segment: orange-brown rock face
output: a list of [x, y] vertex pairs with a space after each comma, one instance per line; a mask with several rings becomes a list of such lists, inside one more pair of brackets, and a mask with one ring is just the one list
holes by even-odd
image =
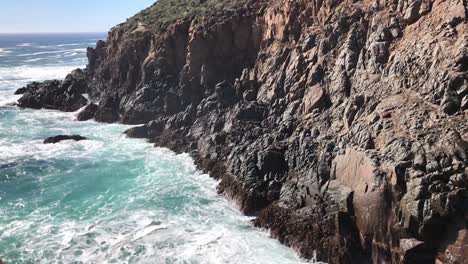
[[467, 263], [468, 177], [468, 38], [466, 1], [456, 0], [343, 1], [337, 0], [252, 0], [234, 9], [226, 9], [204, 17], [188, 17], [173, 23], [162, 33], [156, 33], [143, 22], [123, 24], [112, 30], [107, 41], [98, 43], [97, 48], [89, 50], [88, 91], [100, 103], [95, 115], [96, 119], [104, 122], [147, 123], [127, 132], [131, 136], [148, 138], [157, 145], [192, 154], [199, 166], [220, 180], [219, 190], [233, 199], [244, 213], [257, 215], [255, 225], [271, 230], [272, 235], [307, 258], [317, 255], [318, 259], [331, 263]]

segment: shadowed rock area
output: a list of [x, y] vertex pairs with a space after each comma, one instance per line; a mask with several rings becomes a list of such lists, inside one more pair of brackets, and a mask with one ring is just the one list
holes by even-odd
[[[199, 167], [220, 181], [218, 190], [232, 199], [244, 213], [256, 216], [255, 225], [269, 229], [272, 235], [307, 258], [312, 258], [315, 251], [319, 260], [335, 263], [467, 263], [468, 257], [468, 38], [466, 2], [455, 0], [341, 1], [271, 0], [235, 1], [228, 5], [221, 1], [192, 1], [195, 9], [186, 11], [179, 1], [160, 0], [150, 8], [112, 29], [106, 41], [99, 41], [95, 49], [88, 48], [89, 63], [81, 78], [67, 77], [68, 80], [31, 84], [18, 104], [24, 107], [76, 110], [87, 104], [79, 98], [83, 92], [100, 104], [86, 112], [86, 119], [92, 117], [101, 122], [118, 122], [140, 125], [127, 131], [128, 136], [147, 139], [155, 145], [190, 153]], [[83, 89], [70, 88], [70, 78]]]

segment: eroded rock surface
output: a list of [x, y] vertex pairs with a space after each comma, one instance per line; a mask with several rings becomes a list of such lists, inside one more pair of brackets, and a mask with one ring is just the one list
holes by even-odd
[[[466, 3], [457, 0], [337, 1], [274, 0], [270, 1], [255, 0], [205, 16], [186, 17], [173, 23], [164, 31], [153, 31], [142, 16], [168, 1], [160, 0], [153, 8], [114, 28], [106, 41], [99, 41], [96, 48], [88, 50], [87, 89], [92, 99], [100, 102], [95, 115], [96, 120], [141, 125], [126, 132], [129, 136], [148, 139], [156, 145], [191, 154], [201, 169], [220, 180], [219, 191], [232, 198], [244, 213], [256, 215], [255, 225], [270, 229], [273, 236], [309, 259], [317, 252], [318, 259], [331, 263], [467, 263], [468, 175], [468, 39]], [[32, 107], [45, 104], [28, 90], [21, 104]]]

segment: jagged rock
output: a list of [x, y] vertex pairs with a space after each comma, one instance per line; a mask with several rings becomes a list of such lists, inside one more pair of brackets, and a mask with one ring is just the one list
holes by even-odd
[[460, 101], [455, 91], [447, 91], [445, 94], [443, 99], [441, 105], [443, 112], [444, 112], [449, 115], [452, 115], [459, 111], [461, 104], [460, 106]]
[[118, 110], [119, 106], [119, 100], [118, 96], [109, 95], [101, 100], [97, 110], [95, 114], [95, 120], [99, 122], [110, 123], [112, 123], [118, 121], [120, 117]]
[[17, 89], [14, 94], [16, 95], [20, 95], [26, 93], [28, 91], [28, 87], [24, 87]]
[[87, 140], [87, 138], [77, 135], [59, 135], [57, 136], [49, 137], [44, 140], [44, 144], [53, 144], [58, 143], [62, 141], [69, 140], [79, 141], [83, 140]]
[[87, 83], [82, 70], [76, 70], [69, 74], [63, 82], [58, 80], [46, 81], [41, 83], [33, 82], [23, 89], [24, 93], [22, 97], [18, 101], [18, 106], [28, 108], [39, 109], [43, 108], [50, 109], [54, 109], [68, 112], [72, 112], [76, 111], [88, 103], [86, 99], [82, 94], [87, 90]]
[[432, 261], [434, 257], [432, 256], [429, 249], [425, 246], [424, 242], [414, 239], [400, 239], [399, 243], [401, 248], [401, 262], [405, 264], [416, 263], [427, 263]]

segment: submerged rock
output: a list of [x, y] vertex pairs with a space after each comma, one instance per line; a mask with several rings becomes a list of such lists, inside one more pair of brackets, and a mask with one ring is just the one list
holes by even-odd
[[62, 141], [69, 140], [79, 141], [84, 140], [88, 140], [86, 139], [88, 138], [77, 135], [59, 135], [57, 136], [49, 137], [44, 140], [44, 144], [53, 144], [58, 143]]

